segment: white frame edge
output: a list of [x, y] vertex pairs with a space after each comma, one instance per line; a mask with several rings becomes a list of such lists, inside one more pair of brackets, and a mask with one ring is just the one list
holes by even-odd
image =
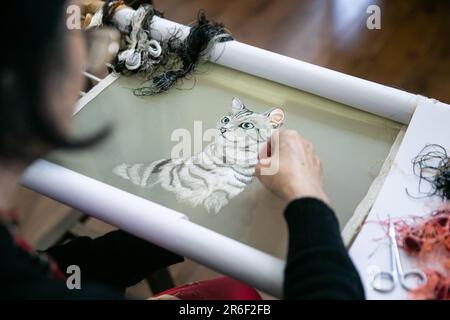
[[198, 225], [189, 221], [185, 215], [170, 209], [60, 166], [44, 160], [38, 160], [28, 168], [22, 179], [22, 184], [31, 189], [93, 216], [99, 219], [166, 249], [191, 259], [213, 269], [236, 278], [276, 297], [281, 297], [285, 262], [261, 251]]

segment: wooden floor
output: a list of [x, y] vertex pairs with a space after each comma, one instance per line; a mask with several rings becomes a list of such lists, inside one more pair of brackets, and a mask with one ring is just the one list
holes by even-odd
[[[426, 0], [390, 1], [364, 0], [172, 0], [154, 0], [155, 7], [164, 12], [167, 18], [183, 23], [189, 23], [194, 20], [199, 9], [204, 9], [212, 20], [224, 23], [237, 40], [272, 51], [366, 79], [438, 99], [450, 104], [450, 1]], [[42, 247], [49, 245], [58, 235], [49, 234], [49, 230], [59, 230], [73, 224], [80, 214], [68, 208], [27, 190], [21, 189], [16, 196], [17, 207], [25, 214], [22, 229], [24, 236], [37, 246]], [[171, 270], [176, 282], [181, 283], [214, 277], [215, 273], [192, 262], [188, 262]], [[382, 30], [367, 30], [366, 25], [366, 9], [371, 3], [381, 6]], [[95, 220], [85, 232], [93, 234], [107, 231], [111, 228]], [[132, 292], [142, 297], [150, 294], [145, 285], [135, 287]]]
[[[375, 0], [193, 0], [154, 0], [155, 7], [164, 12], [167, 18], [178, 22], [189, 23], [194, 20], [199, 9], [204, 9], [211, 20], [224, 23], [232, 33], [236, 40], [288, 56], [380, 83], [438, 99], [450, 103], [450, 1], [436, 0], [379, 1]], [[381, 30], [370, 30], [366, 28], [367, 7], [372, 4], [377, 4], [381, 9]]]

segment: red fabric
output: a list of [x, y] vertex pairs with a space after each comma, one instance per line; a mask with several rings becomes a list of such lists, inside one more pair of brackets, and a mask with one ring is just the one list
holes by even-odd
[[[48, 264], [50, 271], [51, 275], [55, 278], [61, 280], [65, 280], [66, 278], [64, 274], [60, 269], [57, 263], [51, 258], [47, 256], [46, 255], [47, 260], [46, 263]], [[38, 254], [28, 242], [20, 237], [21, 236], [16, 235], [14, 238], [16, 245], [24, 251], [33, 256], [38, 256]]]
[[[66, 278], [64, 274], [60, 269], [57, 263], [53, 259], [46, 255], [39, 255], [29, 243], [18, 235], [16, 235], [12, 232], [15, 244], [21, 249], [27, 253], [32, 256], [39, 257], [39, 263], [48, 265], [50, 274], [56, 279], [65, 280]], [[21, 216], [19, 212], [15, 210], [0, 210], [0, 217], [6, 218], [4, 222], [9, 229], [14, 231], [19, 224], [21, 219], [20, 218]]]
[[259, 294], [255, 289], [228, 277], [220, 277], [215, 279], [192, 283], [176, 287], [157, 294], [156, 296], [167, 295], [171, 295], [183, 300], [263, 300]]

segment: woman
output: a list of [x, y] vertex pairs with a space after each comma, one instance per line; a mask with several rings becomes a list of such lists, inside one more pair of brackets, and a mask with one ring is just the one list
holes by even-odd
[[[107, 130], [100, 131], [96, 136], [84, 141], [71, 141], [67, 136], [71, 125], [73, 108], [83, 84], [82, 70], [86, 53], [82, 31], [66, 29], [65, 14], [67, 6], [77, 2], [21, 0], [9, 2], [2, 14], [1, 24], [6, 32], [6, 43], [11, 47], [1, 51], [3, 56], [0, 72], [0, 220], [0, 298], [92, 298], [97, 299], [122, 298], [125, 288], [139, 281], [155, 270], [182, 261], [181, 257], [120, 231], [113, 232], [94, 240], [84, 237], [46, 251], [44, 255], [36, 255], [21, 242], [14, 239], [9, 221], [9, 208], [12, 195], [23, 172], [30, 162], [54, 148], [80, 148], [90, 146], [107, 134]], [[266, 187], [286, 202], [285, 216], [290, 233], [284, 291], [284, 298], [364, 298], [361, 282], [342, 242], [336, 217], [328, 205], [328, 199], [322, 188], [322, 172], [320, 160], [314, 153], [311, 144], [292, 131], [281, 131], [279, 146], [268, 145], [272, 158], [280, 162], [279, 172], [272, 176], [264, 176], [259, 174], [267, 159], [262, 160], [257, 169], [259, 178]], [[70, 265], [78, 265], [82, 271], [82, 290], [68, 290], [61, 271]], [[233, 282], [233, 288], [244, 291], [249, 288]], [[167, 293], [180, 297], [183, 289]], [[253, 291], [248, 297], [257, 298]]]

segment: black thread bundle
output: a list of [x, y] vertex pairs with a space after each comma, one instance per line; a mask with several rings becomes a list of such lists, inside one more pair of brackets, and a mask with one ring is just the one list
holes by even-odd
[[[167, 91], [179, 80], [194, 72], [199, 63], [207, 60], [214, 43], [234, 40], [231, 36], [225, 29], [223, 25], [218, 23], [210, 23], [206, 17], [203, 10], [198, 13], [196, 24], [191, 28], [187, 37], [183, 39], [181, 30], [176, 30], [168, 39], [157, 42], [161, 48], [161, 54], [157, 57], [152, 57], [145, 48], [141, 47], [137, 49], [133, 46], [131, 49], [136, 58], [135, 62], [139, 63], [139, 67], [133, 68], [127, 68], [126, 60], [118, 58], [121, 53], [130, 54], [129, 48], [125, 45], [119, 52], [113, 64], [113, 71], [125, 75], [135, 74], [138, 73], [143, 76], [148, 85], [137, 89], [133, 91], [136, 96], [147, 96], [156, 94]], [[162, 13], [154, 9], [150, 1], [136, 0], [121, 1], [113, 0], [106, 0], [102, 8], [102, 21], [103, 25], [109, 25], [114, 24], [112, 20], [118, 6], [123, 4], [132, 5], [133, 9], [137, 10], [145, 8], [146, 14], [141, 25], [134, 31], [131, 25], [127, 33], [130, 35], [133, 31], [144, 32], [143, 36], [144, 40], [150, 42], [151, 38], [151, 27], [152, 19], [156, 16], [163, 17]]]
[[191, 28], [188, 36], [183, 40], [180, 39], [180, 32], [175, 32], [168, 40], [164, 41], [161, 45], [163, 49], [162, 58], [158, 69], [149, 76], [150, 85], [133, 90], [136, 96], [147, 96], [157, 94], [168, 90], [180, 79], [185, 77], [193, 72], [202, 59], [206, 60], [212, 46], [216, 42], [223, 42], [233, 40], [230, 34], [224, 28], [223, 24], [214, 23], [210, 23], [207, 19], [204, 12], [200, 11], [197, 18], [197, 23]]
[[[418, 176], [420, 180], [418, 188], [418, 192], [428, 197], [437, 195], [445, 199], [450, 199], [450, 159], [445, 148], [437, 144], [427, 144], [421, 151], [412, 161], [414, 174]], [[422, 183], [424, 181], [428, 182], [431, 188], [424, 191]]]

